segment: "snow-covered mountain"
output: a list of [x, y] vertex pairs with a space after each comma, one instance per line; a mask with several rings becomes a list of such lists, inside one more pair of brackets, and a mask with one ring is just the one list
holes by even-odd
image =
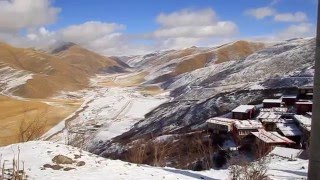
[[[294, 39], [266, 47], [241, 59], [228, 61], [216, 64], [214, 63], [210, 64], [205, 67], [181, 74], [171, 78], [166, 78], [159, 84], [165, 89], [171, 92], [172, 100], [159, 106], [159, 107], [146, 114], [145, 118], [134, 125], [131, 130], [115, 138], [111, 141], [101, 142], [93, 146], [92, 152], [108, 157], [110, 156], [118, 158], [126, 156], [127, 152], [126, 150], [131, 148], [133, 143], [142, 139], [145, 141], [153, 141], [155, 137], [171, 134], [186, 134], [203, 129], [205, 120], [211, 117], [222, 115], [227, 113], [240, 104], [260, 104], [264, 98], [273, 98], [275, 94], [292, 93], [296, 92], [298, 86], [309, 85], [313, 83], [313, 73], [315, 45], [315, 39]], [[147, 80], [146, 84], [153, 83]]]
[[[37, 179], [49, 174], [57, 178], [89, 178], [84, 174], [89, 174], [98, 179], [112, 173], [112, 178], [136, 177], [140, 174], [146, 173], [142, 178], [182, 178], [227, 179], [227, 170], [211, 170], [198, 173], [170, 168], [155, 168], [105, 159], [86, 152], [82, 158], [78, 159], [72, 158], [80, 150], [61, 144], [62, 143], [79, 146], [78, 142], [70, 143], [70, 136], [80, 134], [84, 141], [83, 147], [95, 154], [107, 158], [127, 160], [138, 144], [144, 147], [155, 142], [164, 143], [164, 147], [170, 146], [175, 149], [170, 156], [162, 165], [178, 168], [192, 169], [202, 155], [197, 153], [191, 154], [180, 153], [191, 147], [190, 142], [194, 142], [194, 137], [208, 138], [206, 133], [198, 133], [204, 129], [206, 120], [211, 117], [224, 115], [240, 104], [259, 104], [265, 98], [272, 98], [277, 94], [296, 92], [298, 86], [309, 85], [313, 84], [315, 42], [315, 38], [293, 39], [273, 44], [242, 41], [233, 42], [222, 46], [205, 48], [193, 47], [182, 50], [173, 50], [132, 57], [104, 57], [71, 43], [57, 47], [48, 52], [26, 49], [21, 49], [2, 44], [0, 50], [0, 91], [7, 96], [12, 94], [23, 97], [45, 98], [44, 103], [62, 108], [67, 107], [74, 101], [80, 103], [78, 109], [64, 118], [54, 121], [53, 127], [40, 138], [59, 143], [45, 142], [31, 142], [12, 146], [19, 146], [27, 153], [21, 157], [27, 162], [38, 156], [43, 157], [43, 161], [32, 164], [26, 164], [30, 177]], [[307, 160], [299, 160], [292, 162], [276, 158], [272, 167], [273, 176], [281, 179], [279, 172], [285, 172], [282, 179], [292, 176], [298, 178], [306, 176], [306, 169]], [[70, 157], [76, 162], [82, 160], [86, 162], [86, 166], [78, 167], [73, 163], [64, 167], [70, 170], [66, 172], [53, 170], [49, 168], [39, 169], [45, 165], [51, 168], [52, 158], [60, 153]], [[0, 151], [7, 158], [12, 158], [9, 151], [10, 147], [3, 147]], [[147, 158], [140, 163], [154, 165], [154, 160]], [[37, 154], [31, 154], [32, 150], [37, 150]], [[1, 117], [7, 118], [4, 112]], [[61, 100], [69, 100], [62, 104]], [[60, 112], [54, 111], [50, 115]]]

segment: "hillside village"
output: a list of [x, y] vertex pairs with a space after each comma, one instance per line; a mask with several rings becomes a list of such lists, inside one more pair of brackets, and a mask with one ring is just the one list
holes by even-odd
[[233, 112], [225, 117], [215, 117], [211, 118], [206, 121], [208, 130], [212, 133], [214, 138], [221, 138], [223, 142], [233, 142], [231, 146], [223, 146], [224, 150], [244, 152], [252, 155], [256, 159], [260, 158], [268, 154], [276, 147], [284, 147], [298, 149], [308, 150], [310, 142], [311, 121], [312, 109], [313, 87], [309, 86], [302, 87], [299, 87], [296, 94], [277, 94], [275, 99], [264, 99], [261, 105], [241, 105], [231, 111]]

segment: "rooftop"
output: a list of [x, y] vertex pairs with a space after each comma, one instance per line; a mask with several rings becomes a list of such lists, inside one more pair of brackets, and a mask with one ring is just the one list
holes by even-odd
[[301, 105], [311, 105], [314, 103], [311, 101], [299, 101], [297, 102], [296, 103], [296, 104]]
[[311, 129], [311, 124], [312, 120], [311, 117], [309, 117], [302, 115], [294, 115], [295, 120], [299, 122], [303, 128], [304, 127], [306, 130], [310, 131]]
[[238, 120], [236, 121], [235, 122], [235, 127], [238, 129], [258, 129], [263, 128], [263, 127], [262, 123], [256, 120]]
[[286, 113], [288, 110], [288, 108], [284, 107], [273, 107], [271, 108], [262, 108], [261, 107], [260, 112], [264, 111], [262, 112], [279, 112]]
[[239, 106], [233, 110], [231, 111], [234, 112], [246, 113], [255, 108], [255, 106], [253, 105], [241, 105]]
[[280, 99], [265, 99], [264, 98], [263, 103], [282, 103], [282, 100]]
[[286, 158], [296, 158], [300, 156], [300, 154], [304, 151], [301, 149], [296, 149], [281, 147], [275, 147], [270, 153], [270, 154], [275, 155]]
[[302, 135], [302, 133], [298, 127], [297, 128], [296, 124], [292, 123], [277, 123], [277, 128], [282, 132], [284, 136], [298, 136]]
[[312, 117], [312, 112], [307, 112], [306, 114], [311, 117]]
[[226, 125], [230, 125], [236, 121], [235, 119], [232, 119], [220, 117], [214, 117], [209, 119], [205, 122], [215, 124]]
[[257, 118], [258, 119], [263, 122], [278, 122], [282, 115], [282, 113], [274, 112], [260, 112]]
[[295, 143], [293, 141], [285, 137], [280, 135], [280, 134], [276, 132], [272, 132], [266, 131], [263, 129], [262, 129], [257, 132], [250, 132], [259, 139], [266, 143], [278, 143], [276, 144], [280, 143], [289, 144]]
[[296, 99], [297, 97], [297, 95], [283, 95], [282, 98], [291, 99]]
[[302, 86], [300, 87], [298, 88], [300, 89], [313, 89], [313, 86]]

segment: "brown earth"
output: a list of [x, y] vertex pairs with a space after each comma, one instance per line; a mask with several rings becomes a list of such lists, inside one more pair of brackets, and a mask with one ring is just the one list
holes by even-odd
[[82, 48], [80, 46], [74, 45], [65, 50], [55, 55], [32, 49], [16, 48], [0, 42], [0, 62], [5, 65], [18, 70], [23, 70], [34, 74], [33, 79], [28, 80], [25, 84], [20, 86], [13, 90], [14, 95], [32, 98], [44, 98], [49, 97], [60, 91], [73, 91], [85, 88], [89, 83], [89, 78], [100, 70], [115, 66], [120, 66], [115, 60], [97, 54]]
[[244, 58], [264, 48], [265, 46], [265, 44], [261, 43], [255, 43], [244, 41], [238, 41], [230, 45], [222, 46], [220, 49], [219, 47], [216, 53], [217, 55], [217, 60], [214, 62], [217, 64], [228, 61], [233, 58], [235, 57], [238, 58]]
[[[206, 48], [202, 49], [194, 47], [182, 50], [176, 51], [170, 51], [166, 54], [162, 55], [159, 57], [157, 56], [150, 60], [149, 61], [150, 65], [154, 67], [161, 64], [171, 62], [173, 63], [174, 69], [172, 72], [168, 72], [167, 74], [163, 74], [155, 78], [152, 82], [155, 83], [164, 82], [178, 75], [193, 71], [204, 67], [210, 63], [214, 63], [217, 64], [233, 60], [239, 60], [248, 56], [264, 48], [266, 44], [260, 43], [251, 42], [243, 41], [238, 41], [233, 43], [227, 44], [214, 48]], [[179, 60], [176, 64], [172, 60]]]
[[[72, 100], [38, 100], [33, 99], [23, 100], [19, 100], [4, 96], [0, 96], [0, 146], [4, 146], [9, 144], [16, 143], [20, 141], [20, 127], [23, 120], [27, 123], [37, 120], [44, 122], [43, 133], [47, 131], [56, 125], [62, 120], [71, 114], [81, 106], [81, 102]], [[43, 102], [50, 102], [48, 104]]]
[[109, 77], [103, 78], [105, 79], [101, 81], [97, 84], [101, 86], [112, 87], [131, 87], [138, 86], [145, 81], [145, 76], [149, 75], [148, 74], [148, 72], [142, 71], [144, 72], [134, 73], [136, 74], [126, 75], [124, 74], [120, 76]]
[[102, 70], [107, 67], [116, 66], [120, 66], [114, 59], [107, 57], [102, 56], [98, 54], [83, 48], [77, 45], [72, 45], [66, 49], [58, 52], [53, 55], [56, 55], [60, 59], [65, 62], [67, 62], [84, 71], [89, 74], [93, 74], [98, 72], [98, 71]]

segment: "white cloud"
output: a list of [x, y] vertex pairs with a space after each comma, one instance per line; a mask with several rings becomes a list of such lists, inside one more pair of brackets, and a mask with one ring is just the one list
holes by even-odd
[[92, 21], [90, 22], [86, 22], [82, 24], [74, 25], [64, 28], [57, 32], [57, 38], [62, 41], [68, 42], [72, 42], [80, 45], [81, 46], [105, 55], [124, 55], [149, 52], [147, 47], [133, 44], [130, 40], [132, 39], [123, 33], [127, 26], [121, 24], [113, 23], [108, 23], [96, 21]]
[[255, 17], [257, 19], [263, 19], [267, 17], [269, 17], [275, 15], [276, 12], [275, 9], [274, 9], [270, 7], [261, 7], [259, 8], [246, 10], [245, 13], [245, 14]]
[[159, 38], [174, 37], [195, 37], [202, 38], [200, 37], [218, 36], [226, 36], [234, 34], [237, 32], [237, 27], [235, 23], [226, 21], [223, 21], [213, 24], [194, 26], [181, 26], [166, 28], [162, 28], [154, 32], [155, 37]]
[[194, 11], [190, 9], [186, 9], [168, 14], [161, 13], [156, 19], [158, 23], [165, 27], [189, 26], [204, 25], [211, 24], [217, 22], [217, 19], [216, 14], [213, 10], [209, 8], [210, 9], [205, 9], [197, 11]]
[[189, 46], [197, 45], [207, 38], [222, 37], [228, 37], [232, 36], [237, 33], [238, 29], [237, 25], [231, 21], [220, 21], [215, 12], [211, 9], [194, 10], [188, 9], [183, 10], [167, 14], [163, 13], [158, 16], [156, 20], [160, 24], [160, 28], [154, 31], [151, 36], [153, 38], [157, 41], [157, 46], [159, 49], [182, 48], [191, 47]]
[[53, 23], [56, 21], [58, 13], [60, 12], [60, 9], [51, 6], [51, 0], [11, 0], [5, 1], [1, 0], [0, 3], [0, 32], [16, 32], [24, 28], [32, 28]]
[[95, 21], [90, 21], [92, 22], [88, 22], [81, 24], [77, 25], [73, 25], [63, 29], [59, 32], [64, 40], [67, 41], [73, 42], [79, 44], [83, 44], [90, 43], [98, 39], [106, 38], [108, 36], [114, 36], [113, 33], [117, 31], [125, 29], [125, 26], [120, 24], [112, 23], [106, 23]]
[[287, 13], [277, 14], [274, 16], [274, 20], [280, 22], [306, 22], [308, 19], [306, 14], [302, 12], [298, 12], [294, 13]]
[[313, 24], [309, 23], [301, 23], [297, 25], [291, 25], [287, 28], [281, 32], [277, 34], [277, 38], [278, 37], [281, 39], [286, 39], [302, 37], [310, 37], [315, 36], [315, 28]]
[[274, 21], [279, 22], [304, 22], [308, 21], [308, 19], [307, 15], [303, 12], [285, 13], [281, 13], [277, 12], [274, 8], [270, 7], [261, 7], [259, 8], [249, 9], [245, 11], [245, 14], [251, 16], [255, 17], [256, 19], [261, 20], [267, 17], [273, 17]]
[[157, 49], [161, 50], [172, 49], [177, 49], [189, 47], [197, 45], [201, 42], [201, 39], [197, 38], [195, 38], [189, 37], [191, 38], [185, 37], [178, 37], [176, 38], [169, 38], [159, 41], [158, 40], [157, 46], [156, 44]]

